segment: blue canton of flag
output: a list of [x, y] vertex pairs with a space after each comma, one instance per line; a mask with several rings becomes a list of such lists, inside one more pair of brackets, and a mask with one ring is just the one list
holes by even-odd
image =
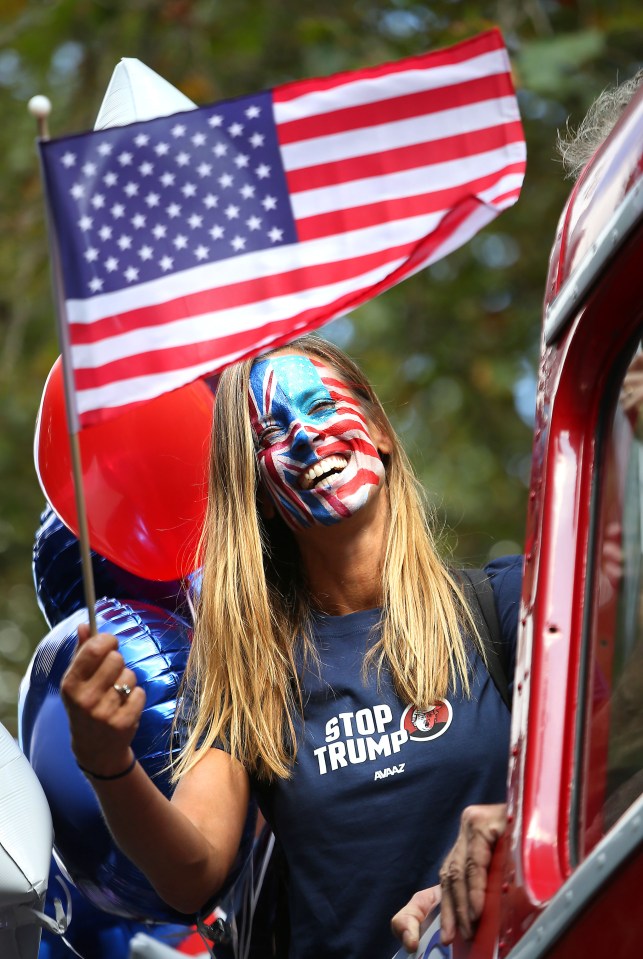
[[91, 138], [80, 136], [50, 143], [50, 163], [58, 164], [55, 215], [73, 226], [60, 250], [66, 297], [83, 299], [89, 295], [110, 292], [199, 265], [295, 241], [296, 233], [274, 126], [270, 94], [264, 93], [173, 116], [169, 126], [166, 118], [93, 134]]

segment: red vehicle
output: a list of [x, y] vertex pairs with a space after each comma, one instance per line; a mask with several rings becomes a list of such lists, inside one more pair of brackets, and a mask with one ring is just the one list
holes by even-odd
[[643, 954], [643, 913], [639, 902], [643, 876], [643, 412], [643, 88], [578, 180], [563, 212], [551, 257], [546, 294], [526, 542], [509, 777], [509, 830], [494, 859], [486, 911], [472, 948], [456, 947], [455, 954], [504, 959], [565, 959], [594, 956], [628, 959]]

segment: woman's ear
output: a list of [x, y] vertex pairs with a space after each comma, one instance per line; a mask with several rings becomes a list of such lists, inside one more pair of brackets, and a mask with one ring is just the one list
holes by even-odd
[[392, 442], [390, 437], [387, 432], [374, 423], [371, 423], [369, 429], [370, 435], [374, 445], [381, 457], [390, 455], [392, 451]]
[[257, 492], [257, 501], [260, 512], [264, 520], [270, 521], [276, 516], [276, 510], [272, 498], [261, 482]]

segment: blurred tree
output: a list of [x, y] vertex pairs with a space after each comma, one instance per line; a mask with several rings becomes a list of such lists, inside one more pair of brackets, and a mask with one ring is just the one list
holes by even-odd
[[576, 123], [600, 89], [635, 72], [640, 53], [643, 13], [639, 0], [437, 0], [423, 3], [412, 0], [252, 0], [92, 0], [3, 0], [0, 16], [0, 147], [4, 188], [0, 202], [0, 650], [0, 719], [14, 731], [18, 684], [33, 649], [47, 629], [36, 604], [30, 573], [31, 546], [43, 500], [34, 472], [31, 448], [35, 416], [44, 380], [58, 352], [54, 329], [41, 189], [27, 100], [36, 93], [48, 94], [54, 105], [50, 131], [54, 136], [91, 128], [113, 69], [121, 55], [140, 58], [198, 103], [243, 94], [292, 79], [355, 68], [447, 45], [498, 23], [511, 52], [528, 145], [528, 171], [521, 200], [468, 246], [355, 313], [332, 324], [326, 331], [360, 360], [376, 384], [446, 524], [455, 531], [444, 540], [463, 561], [479, 563], [497, 552], [521, 548], [530, 457], [530, 428], [545, 272], [556, 223], [569, 189], [554, 158], [555, 133], [570, 114]]

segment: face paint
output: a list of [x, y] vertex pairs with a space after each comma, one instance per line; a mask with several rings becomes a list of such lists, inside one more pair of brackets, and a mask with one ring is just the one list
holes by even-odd
[[282, 516], [294, 530], [318, 524], [329, 525], [351, 516], [366, 503], [371, 492], [384, 482], [384, 467], [369, 432], [369, 427], [359, 404], [335, 372], [317, 359], [296, 355], [276, 356], [254, 363], [250, 376], [250, 413], [261, 479]]

